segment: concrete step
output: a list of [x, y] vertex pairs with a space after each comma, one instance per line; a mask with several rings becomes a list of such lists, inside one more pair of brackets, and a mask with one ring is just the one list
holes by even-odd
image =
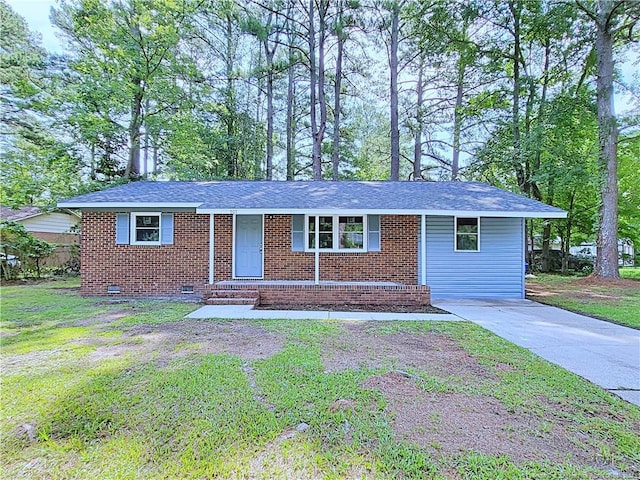
[[208, 296], [211, 298], [259, 298], [259, 290], [251, 290], [229, 289], [212, 289]]
[[256, 298], [249, 298], [235, 297], [231, 298], [225, 297], [210, 297], [204, 302], [208, 305], [256, 305], [259, 300]]

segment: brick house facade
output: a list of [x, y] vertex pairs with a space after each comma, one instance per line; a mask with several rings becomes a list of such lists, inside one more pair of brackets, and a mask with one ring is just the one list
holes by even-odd
[[565, 218], [566, 211], [478, 182], [322, 182], [234, 181], [168, 182], [141, 181], [86, 194], [59, 203], [58, 207], [82, 210], [81, 260], [82, 294], [91, 295], [118, 293], [129, 296], [176, 296], [185, 295], [217, 297], [221, 303], [234, 301], [259, 289], [260, 302], [305, 301], [311, 303], [428, 302], [430, 292], [439, 298], [524, 298], [525, 245], [524, 218]]
[[[195, 294], [202, 295], [209, 278], [210, 216], [191, 213], [174, 213], [174, 239], [172, 245], [116, 245], [116, 214], [112, 212], [85, 212], [83, 216], [83, 225], [81, 239], [82, 293], [86, 295], [103, 295], [109, 286], [117, 284], [122, 294], [134, 296], [180, 296], [184, 286], [193, 286]], [[320, 252], [320, 281], [363, 282], [394, 282], [405, 285], [417, 285], [417, 246], [418, 218], [414, 216], [384, 215], [380, 217], [381, 251], [356, 253]], [[264, 221], [264, 281], [314, 281], [314, 252], [292, 251], [291, 238], [292, 215], [266, 215]], [[233, 244], [233, 215], [214, 215], [214, 278], [215, 282], [232, 280]]]

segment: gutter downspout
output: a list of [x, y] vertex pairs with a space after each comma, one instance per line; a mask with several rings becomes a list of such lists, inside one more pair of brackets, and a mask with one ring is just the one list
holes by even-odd
[[210, 214], [209, 237], [210, 235], [209, 244], [209, 283], [210, 285], [214, 283], [214, 214]]
[[421, 244], [421, 285], [427, 285], [426, 264], [427, 266], [426, 257], [426, 241], [427, 237], [426, 232], [426, 213], [421, 216], [421, 237], [422, 235]]
[[315, 217], [315, 242], [314, 263], [315, 261], [314, 270], [315, 270], [314, 277], [314, 282], [317, 286], [319, 283], [319, 252], [319, 217], [317, 214]]

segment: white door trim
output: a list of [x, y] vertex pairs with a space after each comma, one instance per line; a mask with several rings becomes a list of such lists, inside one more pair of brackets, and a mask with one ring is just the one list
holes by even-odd
[[[264, 267], [265, 247], [264, 243], [265, 233], [265, 221], [264, 223], [265, 216], [262, 214], [260, 215], [261, 219], [262, 239], [261, 240], [261, 275], [257, 276], [245, 277], [247, 276], [240, 277], [236, 276], [236, 229], [237, 224], [236, 217], [242, 215], [242, 216], [247, 216], [243, 214], [233, 214], [232, 229], [232, 279], [264, 279]], [[248, 214], [251, 215], [258, 215], [256, 214]]]

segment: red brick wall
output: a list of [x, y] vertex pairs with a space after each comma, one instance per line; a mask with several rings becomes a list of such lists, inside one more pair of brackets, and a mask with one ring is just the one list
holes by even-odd
[[[414, 216], [398, 216], [382, 215], [381, 220], [381, 252], [346, 253], [320, 252], [320, 281], [390, 281], [410, 285], [417, 284], [417, 248], [418, 218]], [[265, 219], [264, 246], [264, 280], [314, 280], [314, 252], [292, 252], [291, 247], [291, 215], [266, 215]], [[231, 243], [232, 223], [232, 215], [215, 215], [215, 281], [230, 280], [232, 276], [232, 247]]]
[[232, 236], [233, 224], [232, 215], [215, 215], [214, 218], [214, 281], [232, 280]]
[[106, 294], [108, 285], [120, 285], [122, 295], [180, 295], [182, 285], [193, 285], [197, 295], [201, 295], [204, 287], [208, 280], [209, 246], [209, 216], [192, 213], [174, 213], [174, 244], [157, 246], [123, 245], [115, 245], [115, 213], [83, 212], [83, 220], [81, 236], [81, 290], [82, 294], [97, 295]]
[[428, 286], [412, 285], [393, 286], [383, 285], [355, 284], [266, 284], [259, 282], [244, 282], [227, 285], [216, 284], [205, 289], [206, 297], [223, 298], [259, 298], [259, 305], [286, 305], [291, 306], [309, 304], [334, 305], [430, 305], [430, 290]]
[[[105, 294], [109, 285], [119, 285], [123, 295], [180, 295], [182, 285], [193, 285], [196, 294], [201, 295], [203, 287], [208, 283], [209, 243], [209, 216], [192, 213], [174, 213], [174, 244], [157, 246], [115, 245], [115, 213], [84, 212], [81, 238], [82, 294]], [[320, 281], [391, 281], [411, 286], [417, 284], [417, 243], [418, 219], [414, 216], [395, 216], [383, 215], [381, 219], [381, 251], [364, 253], [334, 253], [324, 252], [320, 254]], [[291, 215], [274, 215], [265, 217], [264, 280], [314, 280], [314, 252], [291, 252]], [[214, 281], [232, 280], [232, 215], [215, 215], [214, 232], [215, 264]]]

